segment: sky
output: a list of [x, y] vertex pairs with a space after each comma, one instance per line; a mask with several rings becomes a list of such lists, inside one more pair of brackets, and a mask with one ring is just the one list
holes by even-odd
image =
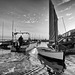
[[48, 5], [49, 1], [47, 0], [48, 1], [44, 0], [0, 0], [0, 35], [2, 35], [2, 25], [3, 27], [3, 36], [5, 36], [4, 38], [8, 37], [9, 35], [11, 38], [12, 33], [11, 35], [12, 31], [12, 25], [14, 22], [14, 30], [13, 30], [15, 33], [15, 29], [17, 31], [25, 32], [29, 32], [31, 35], [31, 37], [38, 38], [44, 38], [48, 37], [48, 33], [49, 21], [49, 3]]
[[[49, 0], [0, 0], [0, 39], [2, 35], [2, 25], [3, 27], [3, 35], [4, 37], [2, 38], [9, 38], [7, 37], [11, 38], [12, 28], [12, 24], [14, 24], [14, 30], [13, 28], [14, 33], [16, 29], [16, 31], [29, 32], [31, 35], [31, 37], [38, 38], [48, 38], [49, 36]], [[65, 32], [75, 28], [75, 13], [74, 15], [75, 11], [75, 0], [52, 0], [53, 3], [57, 14], [58, 20], [58, 30], [59, 34], [61, 34], [65, 33]], [[63, 17], [63, 21], [62, 19]]]

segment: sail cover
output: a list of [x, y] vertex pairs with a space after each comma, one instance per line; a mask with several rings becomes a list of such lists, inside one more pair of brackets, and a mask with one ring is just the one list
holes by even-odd
[[51, 0], [49, 0], [49, 42], [56, 42], [58, 39], [58, 20], [55, 10], [54, 6]]

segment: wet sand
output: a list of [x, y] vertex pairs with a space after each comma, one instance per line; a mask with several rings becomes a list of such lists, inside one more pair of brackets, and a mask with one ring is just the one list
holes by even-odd
[[65, 60], [66, 68], [63, 74], [61, 75], [75, 75], [75, 55], [70, 55], [66, 57]]
[[[75, 55], [68, 55], [70, 56], [66, 56], [65, 60], [66, 68], [64, 71], [65, 72], [61, 74], [64, 75], [75, 75]], [[10, 53], [10, 50], [4, 50], [0, 49], [0, 55]], [[45, 46], [46, 42], [44, 45], [43, 43], [41, 44]]]

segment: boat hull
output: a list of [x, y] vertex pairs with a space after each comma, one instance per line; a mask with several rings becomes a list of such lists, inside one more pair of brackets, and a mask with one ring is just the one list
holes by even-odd
[[63, 60], [63, 52], [49, 52], [43, 51], [39, 51], [39, 54], [44, 56], [49, 57], [56, 59]]
[[43, 64], [47, 65], [53, 69], [57, 72], [60, 72], [58, 71], [63, 72], [66, 67], [65, 62], [64, 64], [63, 60], [61, 60], [49, 57], [43, 56], [45, 55], [38, 54], [38, 56], [41, 62], [43, 61], [44, 63]]
[[24, 45], [20, 47], [12, 47], [11, 50], [13, 52], [22, 52], [22, 53], [31, 51], [33, 49], [37, 46], [37, 43], [32, 43], [28, 45]]
[[55, 57], [49, 57], [41, 54], [37, 54], [40, 56], [44, 58], [50, 62], [56, 62], [60, 65], [64, 65], [63, 64], [64, 61], [59, 59], [53, 58]]
[[[44, 61], [46, 65], [51, 66], [53, 65], [53, 68], [58, 68], [59, 70], [62, 69], [62, 71], [65, 67], [66, 69], [65, 63], [65, 59], [64, 52], [56, 52], [48, 51], [44, 50], [46, 51], [42, 50], [38, 50], [38, 54], [39, 58], [40, 58]], [[56, 64], [55, 65], [53, 64], [50, 65], [51, 61], [53, 63], [57, 63], [57, 67], [55, 66]]]

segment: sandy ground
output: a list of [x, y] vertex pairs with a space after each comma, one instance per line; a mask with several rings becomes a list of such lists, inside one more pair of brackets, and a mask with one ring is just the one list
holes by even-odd
[[[66, 67], [67, 67], [62, 75], [75, 75], [75, 55], [69, 55], [71, 56], [67, 56], [65, 61]], [[4, 50], [4, 51], [0, 49], [0, 55], [3, 54], [11, 53], [10, 52], [10, 50], [6, 51], [8, 50]]]
[[67, 67], [62, 75], [75, 75], [75, 55], [69, 55], [71, 56], [67, 56], [65, 61], [66, 67]]
[[0, 55], [10, 53], [11, 51], [10, 50], [6, 50], [0, 49]]
[[[65, 62], [66, 66], [66, 70], [65, 68], [64, 73], [61, 74], [64, 75], [75, 75], [75, 55], [68, 55], [70, 56], [66, 56]], [[46, 43], [43, 43], [39, 46], [47, 47]]]
[[[34, 53], [33, 56], [31, 52], [30, 56], [27, 56], [21, 53], [10, 53], [10, 51], [8, 50], [0, 50], [0, 75], [6, 75], [4, 74], [9, 75], [7, 74], [11, 75], [12, 72], [13, 74], [14, 75], [15, 73], [19, 73], [17, 75], [19, 74], [20, 75], [30, 75], [25, 73], [33, 73], [31, 72], [36, 70], [35, 74], [36, 72], [36, 75], [44, 74], [43, 73], [45, 74], [43, 75], [48, 75], [47, 69], [44, 67], [44, 64], [43, 66], [37, 57], [35, 57]], [[20, 74], [21, 73], [22, 73], [24, 74]], [[34, 75], [34, 71], [33, 74]]]

